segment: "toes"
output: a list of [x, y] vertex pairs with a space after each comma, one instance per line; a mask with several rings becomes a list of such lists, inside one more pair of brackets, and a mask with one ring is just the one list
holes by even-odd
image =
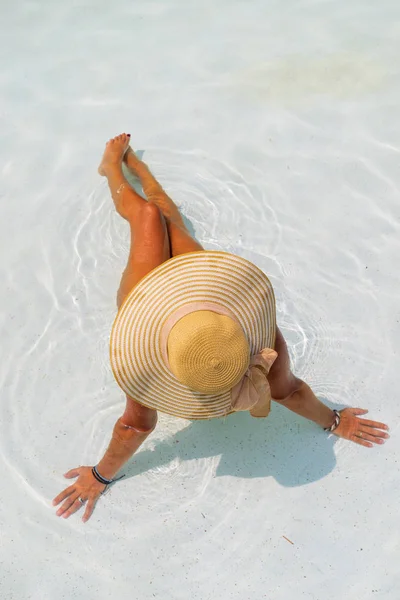
[[130, 134], [122, 133], [115, 137], [110, 139], [107, 143], [107, 146], [112, 146], [115, 144], [123, 144], [127, 143], [130, 139]]
[[124, 134], [120, 134], [118, 135], [114, 138], [114, 140], [115, 142], [121, 144], [119, 143], [123, 143], [124, 139]]

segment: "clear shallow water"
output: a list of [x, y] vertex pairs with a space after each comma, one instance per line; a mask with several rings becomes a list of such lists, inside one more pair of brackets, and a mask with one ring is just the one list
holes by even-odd
[[[105, 3], [79, 2], [60, 7], [46, 1], [2, 8], [1, 188], [0, 269], [3, 284], [1, 330], [0, 472], [3, 483], [0, 507], [0, 589], [2, 598], [156, 598], [321, 598], [328, 592], [337, 598], [396, 598], [399, 537], [395, 527], [399, 491], [397, 371], [399, 344], [399, 66], [400, 11], [395, 2], [356, 2], [351, 3], [205, 2], [122, 2], [116, 7]], [[287, 338], [296, 371], [328, 402], [369, 407], [372, 417], [392, 425], [392, 437], [387, 446], [370, 451], [327, 438], [317, 428], [277, 406], [268, 421], [260, 423], [242, 414], [209, 424], [193, 424], [163, 416], [156, 432], [126, 469], [127, 477], [100, 501], [92, 519], [84, 526], [77, 517], [58, 521], [49, 503], [64, 484], [61, 474], [77, 464], [92, 464], [101, 455], [124, 404], [108, 365], [108, 335], [115, 312], [115, 293], [126, 258], [128, 231], [114, 212], [105, 184], [95, 172], [106, 138], [126, 129], [207, 248], [222, 248], [250, 258], [270, 275], [277, 293], [279, 323]]]

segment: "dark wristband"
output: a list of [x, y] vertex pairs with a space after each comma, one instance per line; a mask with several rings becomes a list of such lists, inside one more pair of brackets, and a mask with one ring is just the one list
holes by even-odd
[[122, 475], [121, 477], [114, 479], [109, 479], [102, 477], [98, 471], [96, 466], [93, 466], [92, 471], [92, 473], [96, 480], [101, 483], [105, 485], [109, 485], [123, 478], [126, 475]]

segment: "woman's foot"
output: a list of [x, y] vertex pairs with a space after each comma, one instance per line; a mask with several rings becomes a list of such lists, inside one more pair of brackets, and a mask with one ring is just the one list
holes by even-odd
[[119, 135], [112, 139], [106, 144], [106, 148], [104, 152], [102, 160], [99, 166], [98, 171], [101, 176], [106, 176], [108, 168], [121, 164], [130, 142], [130, 134], [124, 134]]

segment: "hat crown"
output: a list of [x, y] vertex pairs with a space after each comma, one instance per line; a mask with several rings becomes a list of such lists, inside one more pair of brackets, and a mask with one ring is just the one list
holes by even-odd
[[217, 394], [229, 390], [240, 381], [249, 366], [250, 358], [250, 348], [243, 330], [239, 324], [231, 317], [208, 310], [198, 310], [180, 318], [169, 333], [167, 344], [169, 366], [172, 372], [179, 381], [194, 391], [206, 394]]

